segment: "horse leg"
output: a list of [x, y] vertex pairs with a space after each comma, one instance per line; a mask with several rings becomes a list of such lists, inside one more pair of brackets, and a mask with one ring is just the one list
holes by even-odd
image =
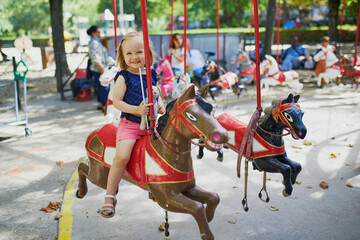
[[76, 193], [76, 197], [79, 198], [83, 198], [87, 193], [88, 189], [86, 180], [88, 175], [89, 170], [89, 166], [86, 164], [82, 162], [81, 162], [78, 167], [78, 178], [79, 176], [78, 190]]
[[288, 164], [285, 164], [281, 162], [276, 158], [269, 158], [271, 159], [265, 158], [264, 159], [258, 158], [260, 159], [255, 159], [254, 161], [259, 170], [263, 170], [262, 171], [275, 173], [280, 172], [283, 176], [283, 183], [285, 187], [283, 191], [283, 196], [286, 197], [291, 195], [293, 189], [291, 181], [292, 169]]
[[214, 240], [214, 237], [211, 231], [207, 221], [206, 212], [205, 208], [203, 204], [197, 201], [192, 200], [181, 193], [174, 195], [169, 195], [165, 196], [167, 201], [158, 203], [160, 206], [167, 210], [175, 212], [186, 213], [190, 214], [193, 216], [197, 223], [200, 231], [200, 235], [202, 240]]
[[218, 150], [217, 153], [218, 154], [217, 159], [220, 163], [221, 162], [223, 161], [223, 151], [222, 150]]
[[209, 222], [213, 219], [216, 208], [218, 205], [220, 201], [218, 194], [209, 192], [206, 191], [197, 186], [195, 186], [195, 187], [185, 192], [184, 191], [184, 195], [196, 201], [206, 204], [206, 213], [207, 221]]
[[281, 162], [290, 166], [292, 169], [291, 179], [291, 183], [294, 184], [296, 183], [296, 179], [298, 175], [302, 169], [301, 164], [292, 160], [287, 157], [283, 157], [285, 158], [281, 159]]
[[202, 159], [204, 155], [204, 147], [200, 146], [199, 148], [199, 152], [197, 156], [197, 159]]

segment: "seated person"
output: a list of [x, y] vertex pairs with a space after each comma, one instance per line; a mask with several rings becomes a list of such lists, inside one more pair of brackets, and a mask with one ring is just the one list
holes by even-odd
[[[260, 41], [259, 46], [259, 61], [262, 62], [263, 60], [263, 59], [264, 53], [263, 55], [264, 49], [264, 43], [263, 45]], [[252, 60], [255, 64], [256, 62], [256, 54], [255, 50], [252, 50], [249, 54], [250, 60]]]
[[298, 43], [298, 37], [294, 36], [296, 37], [293, 37], [291, 43], [291, 47], [285, 50], [280, 57], [280, 62], [282, 62], [282, 70], [285, 71], [289, 71], [293, 69], [299, 69], [301, 65], [301, 61], [305, 58], [306, 60], [304, 69], [312, 69], [314, 65], [312, 59], [307, 50], [300, 45]]
[[209, 79], [208, 76], [203, 76], [201, 75], [203, 68], [204, 64], [205, 66], [205, 61], [200, 51], [196, 49], [192, 49], [191, 43], [190, 39], [187, 39], [187, 45], [186, 45], [188, 53], [187, 54], [187, 65], [192, 69], [194, 76], [200, 79], [201, 79], [200, 86], [201, 86], [205, 85], [209, 83]]

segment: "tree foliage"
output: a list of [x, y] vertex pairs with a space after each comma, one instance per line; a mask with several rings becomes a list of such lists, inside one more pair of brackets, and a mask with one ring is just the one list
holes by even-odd
[[48, 1], [44, 0], [24, 0], [20, 1], [16, 0], [9, 0], [7, 8], [11, 10], [11, 15], [9, 19], [13, 26], [14, 33], [20, 33], [21, 29], [26, 33], [35, 32], [33, 33], [45, 32], [50, 25], [49, 10], [49, 5]]

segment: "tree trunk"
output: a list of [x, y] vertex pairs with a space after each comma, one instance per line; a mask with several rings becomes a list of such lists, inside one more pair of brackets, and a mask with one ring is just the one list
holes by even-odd
[[55, 57], [56, 71], [55, 73], [57, 85], [57, 91], [60, 92], [62, 91], [62, 79], [64, 75], [69, 75], [70, 73], [67, 62], [66, 58], [64, 42], [63, 25], [63, 12], [62, 8], [63, 0], [49, 0], [50, 6], [51, 21], [53, 40], [54, 51]]
[[338, 22], [338, 13], [340, 4], [340, 0], [329, 0], [328, 3], [329, 9], [329, 13], [328, 17], [329, 27], [328, 34], [330, 38], [331, 41], [335, 41], [338, 42], [339, 40], [338, 36], [339, 36], [337, 28]]
[[283, 1], [282, 12], [282, 26], [285, 26], [285, 24], [289, 19], [289, 8], [288, 10], [286, 2], [285, 0]]
[[266, 27], [264, 45], [264, 54], [271, 54], [271, 47], [273, 42], [274, 30], [275, 19], [276, 7], [276, 0], [268, 0], [268, 4], [266, 20]]

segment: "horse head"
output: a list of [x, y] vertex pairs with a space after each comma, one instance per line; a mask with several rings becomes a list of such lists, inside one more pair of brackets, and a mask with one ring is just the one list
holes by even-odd
[[111, 57], [109, 57], [108, 60], [108, 65], [104, 70], [103, 74], [101, 74], [100, 79], [99, 77], [100, 82], [103, 86], [107, 86], [113, 81], [116, 74], [121, 69], [117, 66], [116, 65], [115, 60]]
[[275, 123], [279, 124], [284, 129], [288, 130], [291, 134], [294, 139], [304, 139], [306, 135], [307, 131], [302, 119], [304, 113], [300, 107], [297, 103], [301, 95], [292, 96], [294, 95], [290, 93], [286, 99], [282, 98], [273, 106], [271, 113], [272, 118], [274, 119]]
[[[273, 74], [279, 71], [278, 65], [275, 59], [270, 55], [265, 54], [265, 59], [260, 65], [260, 72], [262, 72], [262, 75], [267, 68], [269, 70], [267, 70], [269, 74]], [[263, 72], [262, 70], [263, 68]]]
[[201, 75], [205, 76], [210, 73], [214, 72], [217, 68], [215, 62], [213, 61], [206, 61], [204, 66], [203, 67], [201, 74]]
[[[175, 138], [169, 135], [177, 134], [177, 144], [184, 142], [185, 146], [189, 148], [189, 141], [194, 138], [201, 138], [209, 150], [214, 151], [220, 150], [228, 140], [228, 135], [226, 130], [218, 123], [213, 114], [213, 106], [202, 98], [207, 94], [207, 89], [202, 88], [200, 93], [195, 93], [195, 86], [191, 85], [181, 97], [168, 104], [166, 114], [159, 119], [159, 123], [166, 121], [166, 127], [158, 130], [164, 139], [170, 139]], [[188, 142], [184, 141], [188, 139]]]
[[235, 60], [237, 64], [238, 63], [240, 65], [246, 64], [250, 64], [251, 63], [250, 60], [249, 56], [247, 54], [244, 50], [240, 49], [239, 50], [239, 51], [237, 55], [237, 59]]

